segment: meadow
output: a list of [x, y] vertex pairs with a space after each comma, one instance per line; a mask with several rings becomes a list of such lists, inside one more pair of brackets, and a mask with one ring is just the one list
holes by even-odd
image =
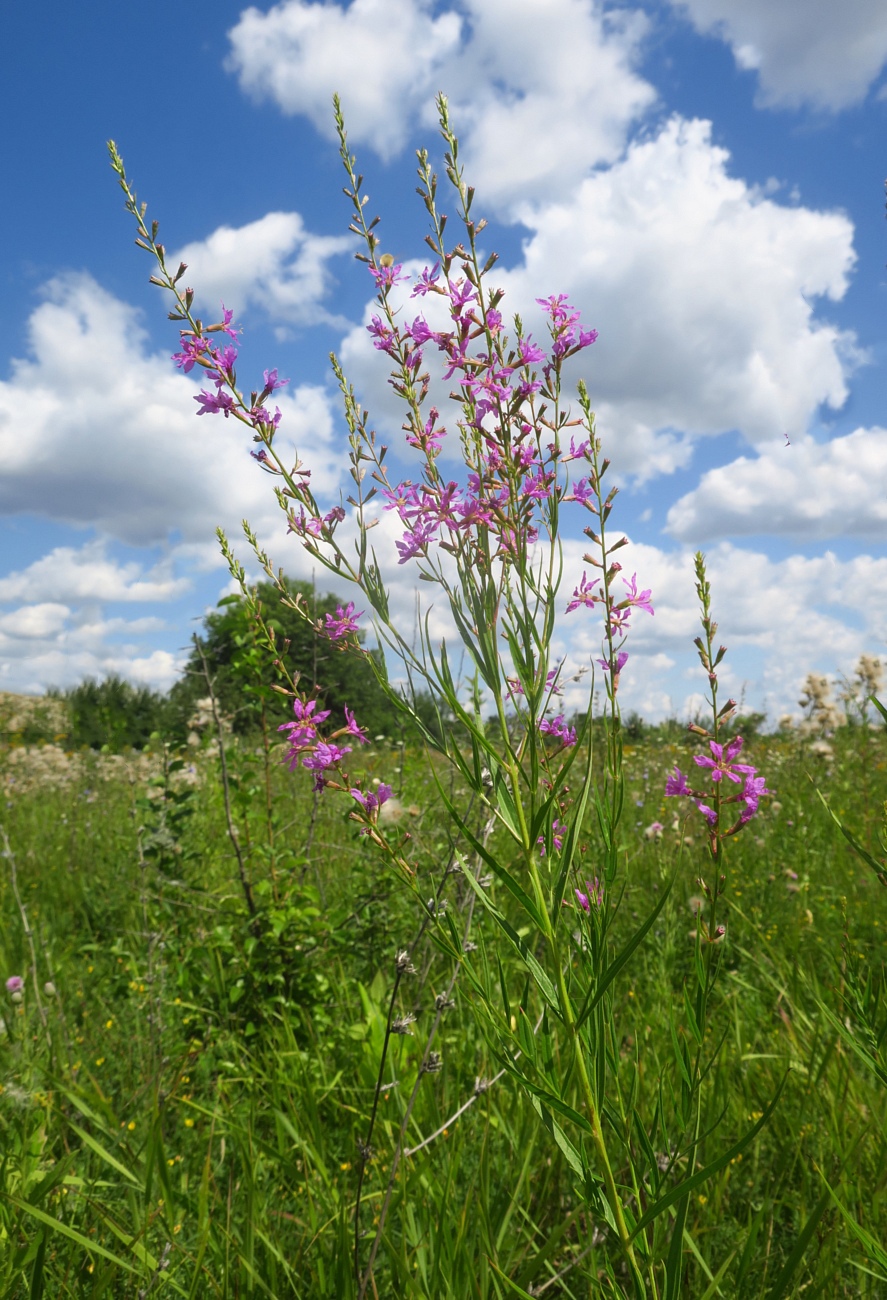
[[[3, 993], [0, 1059], [0, 1295], [5, 1300], [46, 1297], [353, 1297], [369, 1264], [368, 1295], [383, 1297], [579, 1297], [620, 1294], [627, 1280], [617, 1243], [526, 1095], [501, 1064], [501, 1050], [470, 1006], [474, 987], [435, 936], [444, 904], [464, 937], [465, 961], [483, 963], [495, 949], [504, 986], [525, 989], [511, 1010], [540, 1042], [540, 1008], [516, 954], [495, 945], [492, 921], [453, 864], [463, 851], [437, 781], [478, 837], [486, 814], [428, 748], [398, 736], [376, 738], [352, 760], [351, 776], [392, 785], [387, 824], [408, 846], [431, 906], [423, 908], [330, 792], [313, 793], [307, 772], [282, 767], [283, 748], [225, 736], [227, 806], [217, 741], [208, 727], [199, 744], [173, 749], [156, 739], [142, 752], [64, 754], [60, 746], [9, 743], [2, 754], [4, 859], [0, 860], [0, 973], [23, 978], [22, 990]], [[690, 1195], [682, 1237], [680, 1294], [690, 1297], [874, 1297], [887, 1295], [887, 1081], [878, 994], [883, 975], [887, 896], [876, 873], [852, 851], [817, 794], [875, 854], [887, 785], [886, 730], [850, 720], [825, 743], [796, 728], [746, 735], [746, 750], [775, 793], [744, 833], [729, 842], [721, 962], [704, 1036], [716, 1048], [700, 1100], [698, 1165], [710, 1165], [779, 1099], [763, 1128]], [[663, 794], [674, 764], [686, 767], [695, 739], [676, 723], [653, 728], [631, 719], [625, 728], [625, 809], [620, 829], [624, 890], [604, 902], [614, 913], [610, 942], [618, 946], [675, 880], [614, 995], [606, 1050], [614, 1078], [631, 1061], [630, 1091], [614, 1091], [603, 1116], [609, 1129], [644, 1144], [626, 1118], [681, 1088], [682, 1045], [694, 1032], [691, 1001], [704, 842], [701, 819]], [[680, 1149], [652, 1149], [644, 1182], [632, 1189], [627, 1166], [614, 1172], [639, 1209], [687, 1160]], [[580, 846], [589, 876], [601, 851], [599, 827], [587, 812]], [[483, 884], [506, 913], [511, 900], [497, 880]]]

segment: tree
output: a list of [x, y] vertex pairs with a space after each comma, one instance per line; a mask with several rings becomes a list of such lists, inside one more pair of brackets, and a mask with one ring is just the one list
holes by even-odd
[[[378, 681], [375, 669], [384, 674], [384, 662], [379, 650], [371, 650], [362, 658], [337, 646], [312, 624], [323, 624], [326, 614], [334, 615], [339, 601], [332, 595], [319, 596], [310, 584], [288, 580], [286, 586], [292, 597], [301, 596], [313, 622], [284, 604], [274, 584], [263, 582], [256, 588], [264, 621], [276, 634], [279, 657], [307, 695], [316, 692], [324, 708], [330, 709], [333, 722], [345, 723], [344, 706], [348, 706], [369, 734], [399, 735], [400, 723]], [[270, 688], [284, 680], [271, 655], [257, 640], [255, 624], [242, 597], [230, 596], [219, 602], [218, 610], [207, 615], [200, 636], [200, 651], [195, 644], [181, 680], [172, 688], [169, 698], [169, 721], [179, 735], [184, 733], [197, 701], [208, 693], [201, 651], [213, 680], [213, 690], [221, 711], [232, 719], [235, 733], [243, 735], [286, 720], [284, 699]]]

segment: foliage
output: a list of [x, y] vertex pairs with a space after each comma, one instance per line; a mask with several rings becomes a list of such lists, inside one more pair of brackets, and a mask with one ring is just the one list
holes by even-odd
[[[251, 859], [263, 932], [256, 938], [233, 872], [216, 759], [200, 755], [188, 815], [175, 828], [183, 852], [161, 860], [138, 849], [150, 837], [157, 788], [85, 774], [75, 787], [16, 796], [3, 818], [37, 943], [37, 983], [5, 857], [0, 878], [0, 1012], [9, 1031], [0, 1044], [0, 1298], [96, 1296], [153, 1296], [335, 1298], [352, 1295], [350, 1215], [395, 976], [395, 953], [416, 933], [412, 903], [380, 868], [366, 841], [330, 802], [320, 801], [311, 848], [304, 852], [313, 805], [310, 782], [271, 768], [280, 840], [292, 856], [275, 866], [277, 904], [265, 856]], [[753, 756], [778, 788], [779, 802], [762, 813], [752, 836], [736, 839], [720, 999], [708, 1037], [725, 1040], [700, 1111], [703, 1134], [718, 1117], [735, 1136], [754, 1125], [790, 1067], [775, 1122], [691, 1196], [685, 1225], [682, 1297], [878, 1299], [884, 1293], [882, 1245], [887, 1235], [887, 1091], [859, 1052], [858, 1013], [843, 975], [848, 928], [862, 975], [879, 969], [885, 942], [884, 892], [871, 868], [856, 859], [805, 775], [815, 775], [830, 805], [847, 825], [877, 827], [887, 771], [885, 732], [870, 736], [871, 792], [865, 796], [856, 736], [843, 728], [827, 768], [796, 732], [756, 738]], [[375, 1269], [379, 1297], [502, 1297], [533, 1293], [565, 1298], [613, 1294], [605, 1277], [626, 1283], [611, 1229], [586, 1211], [572, 1171], [508, 1073], [486, 1087], [502, 1067], [457, 986], [437, 1041], [443, 1069], [418, 1074], [449, 967], [426, 933], [397, 992], [394, 1014], [417, 1019], [391, 1043], [365, 1197], [377, 1214], [410, 1092], [420, 1082], [408, 1129], [410, 1147], [447, 1130], [401, 1164]], [[686, 763], [689, 741], [652, 727], [636, 745], [627, 745], [625, 843], [632, 870], [613, 938], [621, 943], [674, 875], [675, 885], [616, 1002], [621, 1035], [612, 1048], [621, 1068], [643, 1062], [635, 1108], [682, 1086], [672, 1039], [693, 1042], [683, 991], [693, 977], [695, 912], [694, 830], [661, 795], [669, 771]], [[426, 759], [417, 747], [407, 751], [401, 803], [424, 874], [449, 861], [448, 820]], [[267, 830], [261, 776], [250, 749], [230, 742], [240, 839], [261, 847]], [[361, 781], [394, 779], [398, 752], [386, 746], [362, 755]], [[460, 919], [471, 896], [449, 875], [442, 895]], [[521, 959], [502, 953], [504, 983], [522, 990]], [[25, 977], [21, 1003], [1, 991], [13, 973]], [[481, 913], [475, 920], [474, 940], [489, 943], [491, 926]], [[681, 1152], [656, 1147], [651, 1161], [681, 1160]], [[711, 1157], [726, 1148], [712, 1135], [703, 1139]], [[276, 929], [284, 940], [278, 955], [267, 946]], [[778, 1288], [803, 1237], [804, 1250]]]

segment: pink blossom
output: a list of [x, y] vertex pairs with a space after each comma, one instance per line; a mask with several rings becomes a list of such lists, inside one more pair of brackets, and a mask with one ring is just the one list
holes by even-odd
[[732, 761], [741, 751], [743, 741], [740, 736], [736, 736], [725, 746], [712, 741], [709, 742], [712, 757], [701, 755], [694, 756], [694, 761], [698, 766], [710, 769], [712, 782], [718, 782], [725, 776], [731, 781], [738, 784], [743, 780], [741, 775], [754, 775], [756, 771], [755, 767], [745, 764], [737, 764]]
[[561, 741], [565, 747], [573, 747], [577, 742], [576, 729], [567, 725], [564, 715], [561, 714], [550, 720], [544, 719], [539, 722], [539, 730], [542, 734]]
[[344, 609], [341, 605], [337, 606], [335, 617], [327, 612], [325, 617], [326, 623], [324, 630], [331, 640], [338, 640], [358, 631], [358, 625], [356, 620], [362, 616], [364, 611], [354, 614], [354, 602], [350, 600]]
[[590, 913], [592, 905], [599, 909], [603, 901], [603, 884], [596, 876], [592, 882], [586, 881], [586, 893], [576, 888], [574, 892], [579, 904], [586, 913]]
[[650, 599], [652, 594], [650, 589], [644, 590], [637, 594], [637, 576], [635, 572], [630, 580], [622, 579], [628, 593], [626, 600], [621, 603], [624, 608], [639, 608], [653, 615], [654, 611]]
[[368, 743], [368, 735], [366, 729], [360, 727], [356, 721], [354, 713], [345, 705], [344, 710], [346, 721], [345, 732], [356, 739], [362, 744]]
[[19, 993], [23, 990], [24, 982], [22, 976], [14, 975], [7, 978], [6, 983], [6, 988], [9, 993]]
[[595, 579], [590, 584], [587, 580], [586, 571], [584, 571], [580, 585], [574, 590], [572, 601], [567, 605], [566, 612], [571, 612], [581, 606], [592, 607], [596, 600], [600, 600], [601, 596], [594, 596], [593, 592], [599, 580]]

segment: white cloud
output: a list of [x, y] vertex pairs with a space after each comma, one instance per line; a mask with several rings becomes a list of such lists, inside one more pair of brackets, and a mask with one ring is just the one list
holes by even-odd
[[348, 7], [286, 0], [265, 13], [249, 7], [229, 34], [232, 48], [228, 66], [238, 74], [242, 88], [256, 98], [270, 98], [287, 114], [305, 114], [325, 136], [335, 138], [330, 103], [334, 90], [340, 92], [351, 144], [366, 144], [387, 160], [407, 146], [415, 122], [434, 128], [434, 95], [443, 88], [450, 97], [454, 124], [461, 135], [468, 169], [484, 179], [484, 200], [501, 205], [578, 182], [592, 166], [619, 157], [629, 127], [655, 100], [655, 90], [633, 70], [648, 23], [639, 11], [618, 10], [605, 15], [600, 4], [579, 0], [467, 0], [434, 17], [431, 0], [354, 0]]
[[[747, 690], [747, 707], [764, 709], [772, 721], [794, 708], [804, 679], [809, 671], [850, 674], [861, 653], [883, 653], [887, 632], [887, 558], [864, 555], [841, 561], [830, 551], [814, 557], [795, 555], [776, 561], [760, 551], [720, 543], [707, 554], [707, 572], [712, 585], [714, 614], [719, 623], [719, 640], [730, 648], [720, 673], [722, 697], [740, 698]], [[668, 705], [653, 712], [683, 716], [686, 693], [704, 687], [704, 678], [692, 642], [700, 627], [691, 550], [668, 551], [634, 542], [621, 553], [624, 571], [638, 573], [638, 586], [653, 589], [654, 617], [636, 613], [628, 648], [632, 656], [622, 678], [620, 694], [624, 710], [635, 708], [647, 716], [654, 692], [667, 697]], [[599, 655], [600, 629], [596, 617], [581, 610], [559, 619], [558, 634], [567, 640], [574, 661]], [[565, 589], [579, 579], [583, 566], [580, 542], [565, 545]], [[675, 662], [671, 670], [653, 657], [662, 654]]]
[[[58, 278], [47, 287], [47, 300], [33, 312], [29, 325], [30, 358], [13, 362], [11, 379], [0, 383], [0, 513], [30, 513], [92, 528], [132, 545], [162, 544], [173, 538], [210, 554], [215, 550], [214, 529], [218, 524], [235, 531], [245, 515], [261, 530], [278, 526], [279, 513], [268, 478], [250, 458], [251, 436], [240, 422], [211, 415], [197, 418], [193, 398], [200, 385], [173, 369], [168, 356], [149, 353], [135, 310], [106, 292], [88, 276]], [[282, 448], [310, 444], [314, 481], [320, 491], [333, 491], [343, 471], [331, 400], [325, 389], [308, 385], [274, 394], [284, 414], [279, 437]]]
[[59, 632], [64, 626], [71, 611], [67, 606], [56, 603], [47, 602], [33, 605], [27, 605], [8, 613], [0, 614], [0, 643], [8, 642], [9, 638], [28, 640], [45, 637]]
[[678, 500], [668, 511], [667, 531], [676, 538], [695, 541], [728, 535], [775, 534], [815, 538], [845, 536], [886, 538], [887, 534], [887, 501], [883, 492], [887, 476], [887, 429], [860, 429], [822, 444], [808, 437], [790, 446], [764, 448], [755, 459], [744, 457], [705, 473], [695, 489]]
[[274, 212], [239, 228], [220, 226], [204, 240], [188, 244], [168, 259], [170, 267], [183, 260], [188, 266], [188, 283], [195, 285], [199, 301], [217, 314], [222, 301], [239, 316], [247, 306], [261, 309], [277, 320], [299, 325], [329, 322], [342, 325], [342, 317], [330, 316], [320, 305], [330, 286], [329, 259], [351, 248], [352, 240], [345, 236], [317, 236], [307, 231], [300, 214], [293, 212]]
[[[847, 396], [845, 372], [858, 358], [852, 337], [817, 316], [811, 299], [841, 299], [854, 264], [853, 226], [843, 214], [782, 206], [728, 173], [729, 153], [712, 144], [710, 123], [673, 119], [653, 138], [632, 144], [622, 161], [589, 177], [564, 201], [522, 209], [522, 220], [532, 231], [517, 267], [497, 269], [490, 281], [507, 291], [501, 308], [507, 317], [517, 311], [539, 339], [545, 331], [535, 297], [565, 291], [600, 333], [599, 341], [572, 365], [587, 377], [606, 447], [618, 470], [647, 478], [688, 463], [693, 438], [738, 430], [755, 444], [802, 437], [822, 403], [839, 408]], [[349, 375], [375, 419], [383, 416], [388, 433], [396, 433], [402, 421], [387, 383], [386, 358], [374, 350], [363, 324], [347, 335], [340, 352]], [[416, 300], [404, 306], [408, 318], [419, 308]]]
[[700, 32], [718, 35], [731, 44], [738, 66], [759, 72], [759, 104], [770, 107], [811, 107], [836, 111], [861, 101], [883, 68], [887, 55], [887, 10], [882, 0], [849, 0], [837, 6], [832, 0], [794, 0], [790, 3], [755, 0], [672, 0]]
[[160, 564], [145, 576], [142, 566], [136, 562], [121, 565], [107, 556], [105, 540], [97, 539], [79, 548], [59, 547], [19, 571], [10, 573], [0, 579], [0, 604], [25, 599], [32, 602], [60, 600], [71, 601], [123, 601], [130, 602], [167, 601], [183, 594], [191, 586], [190, 579], [173, 577], [169, 563]]

